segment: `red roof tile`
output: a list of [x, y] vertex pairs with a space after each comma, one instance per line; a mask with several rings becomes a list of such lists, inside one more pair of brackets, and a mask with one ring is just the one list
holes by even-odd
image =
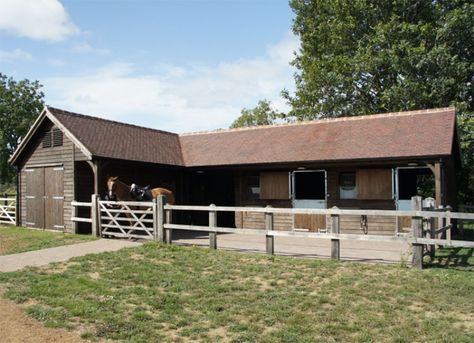
[[179, 136], [173, 133], [141, 127], [74, 113], [50, 107], [48, 107], [49, 112], [53, 115], [95, 156], [170, 165], [183, 165], [179, 142]]
[[447, 108], [321, 120], [307, 122], [186, 134], [176, 134], [73, 113], [49, 107], [49, 111], [95, 156], [179, 166], [197, 167], [297, 162], [320, 162], [449, 156], [452, 151], [453, 136], [455, 131], [455, 108]]
[[455, 121], [455, 108], [450, 108], [437, 109], [321, 120], [303, 123], [217, 131], [213, 132], [180, 135], [181, 149], [186, 166], [208, 166], [258, 164], [291, 162], [326, 161], [337, 161], [367, 159], [405, 158], [445, 156], [451, 155]]

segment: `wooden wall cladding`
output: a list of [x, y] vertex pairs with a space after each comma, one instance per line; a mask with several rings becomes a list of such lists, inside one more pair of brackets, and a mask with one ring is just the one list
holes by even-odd
[[358, 169], [357, 172], [357, 179], [358, 199], [363, 200], [385, 200], [392, 199], [392, 173], [391, 169]]
[[288, 172], [264, 172], [260, 174], [260, 199], [289, 199], [289, 176]]

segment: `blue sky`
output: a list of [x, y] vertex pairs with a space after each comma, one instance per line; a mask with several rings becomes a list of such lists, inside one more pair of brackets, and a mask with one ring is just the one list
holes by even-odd
[[73, 111], [176, 132], [200, 131], [226, 127], [238, 116], [243, 107], [252, 108], [261, 99], [270, 99], [279, 110], [288, 110], [280, 94], [281, 89], [294, 89], [293, 75], [294, 70], [289, 64], [298, 45], [298, 39], [290, 33], [293, 15], [286, 0], [174, 0], [0, 0], [0, 72], [18, 79], [39, 80], [44, 86], [47, 104]]

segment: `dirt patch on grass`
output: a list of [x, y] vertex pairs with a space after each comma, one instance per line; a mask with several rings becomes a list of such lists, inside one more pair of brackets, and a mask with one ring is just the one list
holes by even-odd
[[0, 291], [0, 327], [2, 328], [1, 341], [4, 343], [45, 343], [58, 342], [67, 343], [86, 342], [77, 335], [62, 329], [58, 329], [46, 328], [39, 322], [27, 316], [18, 305], [11, 301], [4, 299]]

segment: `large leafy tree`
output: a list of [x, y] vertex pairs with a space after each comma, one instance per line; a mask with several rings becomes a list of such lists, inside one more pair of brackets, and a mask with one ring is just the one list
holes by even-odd
[[239, 117], [231, 124], [231, 128], [246, 127], [264, 125], [268, 125], [273, 123], [284, 115], [280, 112], [273, 108], [271, 102], [268, 100], [262, 100], [258, 102], [256, 107], [252, 109], [243, 108]]
[[301, 41], [301, 47], [293, 63], [297, 67], [295, 95], [284, 90], [283, 95], [293, 107], [286, 119], [297, 120], [378, 113], [449, 106], [456, 106], [459, 114], [459, 128], [464, 167], [459, 176], [460, 200], [466, 202], [474, 202], [474, 144], [473, 140], [474, 86], [474, 1], [468, 0], [291, 0], [290, 5], [296, 15], [293, 28]]
[[16, 81], [12, 78], [0, 73], [0, 183], [10, 183], [14, 181], [15, 173], [13, 169], [8, 163], [8, 159], [18, 146], [22, 138], [27, 132], [34, 119], [39, 113], [43, 107], [43, 99], [44, 95], [39, 82], [26, 80]]
[[295, 95], [284, 92], [292, 107], [291, 116], [297, 120], [406, 110], [454, 105], [462, 111], [473, 111], [474, 51], [474, 3], [470, 0], [291, 0], [290, 5], [296, 16], [292, 30], [301, 38], [301, 48], [293, 63], [297, 67]]

